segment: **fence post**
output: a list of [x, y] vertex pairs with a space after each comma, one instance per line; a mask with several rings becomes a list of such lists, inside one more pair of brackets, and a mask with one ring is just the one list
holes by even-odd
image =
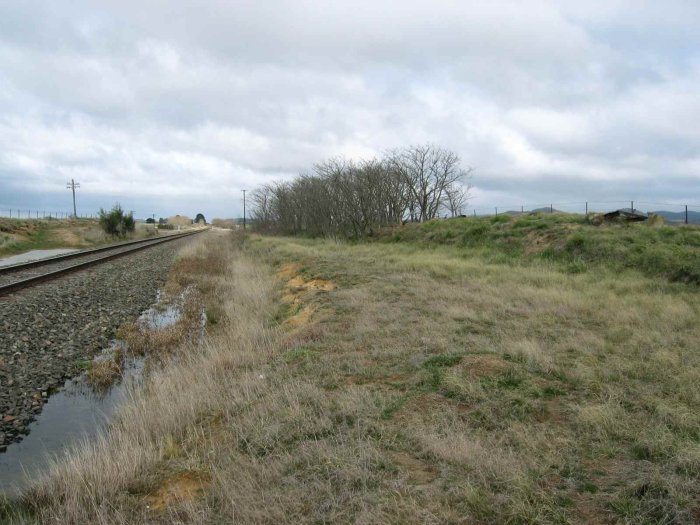
[[586, 202], [585, 205], [585, 214], [587, 218], [588, 212], [588, 202]]
[[634, 212], [634, 201], [631, 201], [631, 210], [633, 214]]
[[476, 210], [474, 208], [473, 212], [475, 218], [476, 216]]
[[498, 209], [499, 208], [495, 207], [495, 214], [497, 217], [498, 213]]
[[688, 222], [688, 205], [685, 205], [685, 223], [687, 226]]
[[550, 204], [550, 213], [553, 213], [553, 204]]
[[524, 206], [521, 205], [521, 214], [524, 213]]

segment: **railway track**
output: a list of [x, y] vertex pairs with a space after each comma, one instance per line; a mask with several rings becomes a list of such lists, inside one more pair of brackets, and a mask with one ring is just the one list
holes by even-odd
[[158, 245], [198, 234], [207, 230], [197, 230], [197, 231], [157, 238], [126, 242], [49, 258], [32, 261], [25, 263], [0, 267], [0, 297], [40, 283], [56, 279], [62, 276]]

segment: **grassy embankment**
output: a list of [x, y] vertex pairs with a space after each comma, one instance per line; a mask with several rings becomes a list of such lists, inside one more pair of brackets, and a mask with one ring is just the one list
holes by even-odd
[[178, 286], [196, 283], [214, 319], [206, 344], [175, 352], [176, 360], [151, 373], [145, 389], [135, 395], [105, 438], [62, 461], [8, 512], [27, 512], [26, 521], [77, 523], [191, 522], [614, 523], [694, 523], [700, 519], [700, 388], [699, 322], [700, 300], [696, 281], [700, 231], [692, 228], [650, 229], [643, 225], [590, 227], [578, 219], [556, 215], [438, 222], [401, 228], [372, 243], [345, 245], [319, 240], [251, 238], [244, 247], [211, 234], [184, 253], [170, 282]]
[[600, 226], [592, 226], [584, 215], [558, 213], [550, 214], [505, 215], [485, 218], [468, 218], [437, 221], [385, 231], [380, 234], [380, 240], [391, 242], [406, 242], [426, 247], [452, 246], [465, 249], [469, 256], [481, 255], [487, 262], [503, 262], [511, 264], [552, 263], [560, 270], [570, 273], [584, 272], [590, 269], [620, 271], [628, 269], [636, 270], [652, 277], [663, 277], [672, 281], [700, 283], [700, 228], [693, 226], [649, 226], [645, 223], [616, 223]]
[[[30, 250], [64, 248], [88, 248], [115, 242], [113, 238], [104, 233], [96, 220], [85, 219], [45, 220], [7, 219], [0, 217], [0, 257], [22, 253]], [[134, 233], [124, 240], [130, 240], [148, 237], [154, 235], [153, 225], [138, 224]]]

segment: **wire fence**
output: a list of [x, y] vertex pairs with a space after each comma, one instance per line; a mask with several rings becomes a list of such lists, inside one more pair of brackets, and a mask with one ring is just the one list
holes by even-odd
[[64, 219], [73, 218], [80, 218], [85, 219], [92, 218], [96, 218], [98, 214], [79, 214], [75, 217], [72, 211], [67, 211], [39, 209], [34, 209], [18, 207], [9, 208], [0, 208], [0, 217], [5, 218], [19, 219], [42, 220]]
[[[536, 204], [504, 205], [488, 207], [469, 208], [466, 215], [485, 216], [538, 212], [550, 213], [559, 212], [588, 214], [599, 213], [605, 213], [621, 209], [646, 213], [655, 212], [661, 212], [668, 223], [700, 224], [700, 205], [627, 200], [628, 201], [591, 201], [569, 202], [555, 202]], [[44, 220], [63, 219], [74, 218], [72, 211], [57, 210], [35, 209], [19, 207], [0, 208], [0, 218]], [[98, 213], [79, 213], [77, 218], [93, 219], [98, 217]]]
[[627, 200], [628, 201], [591, 201], [569, 202], [553, 202], [540, 204], [520, 205], [505, 205], [489, 207], [470, 208], [467, 215], [480, 216], [490, 216], [504, 214], [519, 214], [535, 212], [551, 213], [560, 212], [587, 214], [607, 213], [618, 210], [623, 210], [647, 213], [660, 213], [668, 223], [700, 224], [700, 205]]

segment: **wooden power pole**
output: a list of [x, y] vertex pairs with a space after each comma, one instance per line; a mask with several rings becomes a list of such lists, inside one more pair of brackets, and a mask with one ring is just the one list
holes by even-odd
[[80, 184], [74, 181], [74, 179], [71, 179], [71, 181], [67, 183], [67, 188], [72, 190], [73, 205], [74, 211], [73, 217], [77, 219], [77, 213], [75, 195], [75, 190], [76, 188], [80, 188]]

